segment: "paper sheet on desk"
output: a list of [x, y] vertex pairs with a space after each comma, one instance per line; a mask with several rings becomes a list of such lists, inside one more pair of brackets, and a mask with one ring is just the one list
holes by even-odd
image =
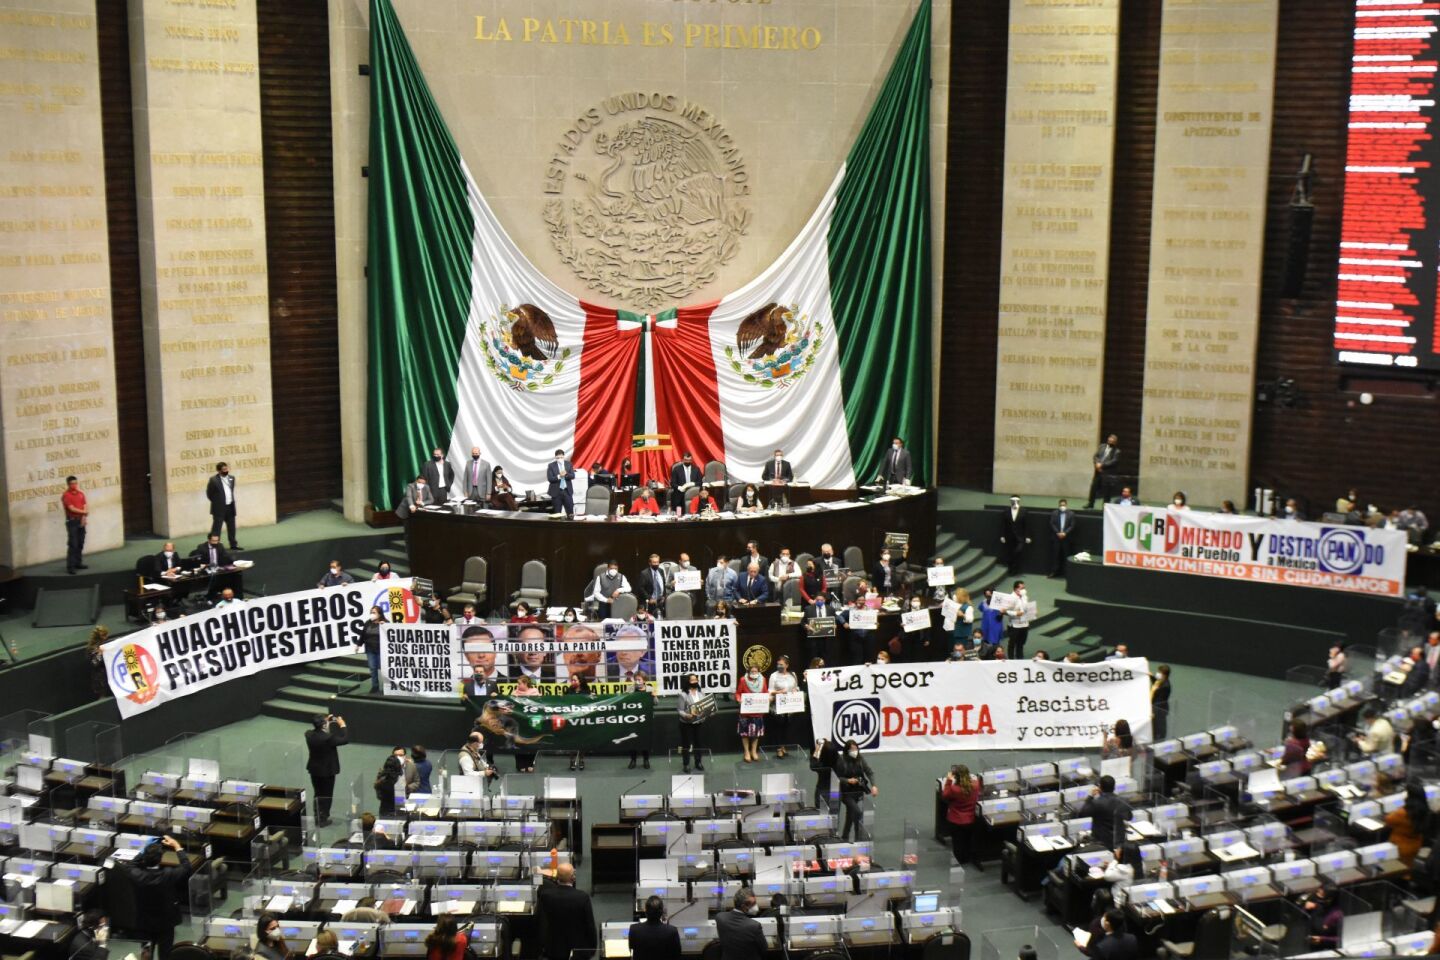
[[268, 907], [269, 912], [282, 914], [289, 911], [292, 907], [294, 902], [294, 897], [290, 895], [278, 895], [271, 898]]
[[335, 905], [331, 911], [342, 915], [357, 908], [358, 903], [358, 899], [342, 899], [337, 901]]
[[1213, 852], [1218, 859], [1226, 862], [1259, 856], [1259, 852], [1245, 842], [1241, 841]]
[[13, 936], [20, 939], [26, 939], [35, 937], [49, 925], [49, 921], [43, 920], [31, 920], [22, 924], [15, 932]]
[[1152, 821], [1132, 821], [1127, 824], [1127, 828], [1138, 836], [1143, 837], [1154, 837], [1160, 835], [1160, 830]]
[[631, 955], [627, 940], [613, 939], [606, 939], [604, 942], [604, 957], [608, 960], [611, 958], [625, 958]]
[[165, 591], [170, 589], [170, 586], [165, 584], [148, 583], [144, 585], [144, 590], [149, 591]]
[[1368, 831], [1375, 832], [1385, 829], [1385, 824], [1381, 821], [1368, 817], [1361, 817], [1354, 821], [1354, 824]]

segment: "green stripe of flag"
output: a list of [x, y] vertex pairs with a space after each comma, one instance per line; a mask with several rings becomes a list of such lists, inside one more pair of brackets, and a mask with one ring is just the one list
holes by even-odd
[[457, 406], [457, 377], [471, 295], [470, 276], [474, 224], [468, 201], [468, 183], [458, 149], [440, 113], [389, 0], [371, 0], [368, 295], [369, 359], [368, 475], [370, 500], [378, 509], [393, 506], [417, 469], [415, 460], [437, 445], [448, 449]]
[[931, 474], [931, 277], [929, 164], [930, 0], [923, 0], [847, 161], [828, 235], [831, 297], [840, 350], [840, 367], [848, 434], [857, 479], [864, 483], [879, 471], [890, 438], [901, 435], [912, 453], [916, 477], [927, 481]]

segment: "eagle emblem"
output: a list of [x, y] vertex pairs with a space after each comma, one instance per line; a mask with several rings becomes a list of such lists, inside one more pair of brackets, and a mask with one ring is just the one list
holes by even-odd
[[789, 387], [799, 382], [815, 363], [822, 340], [820, 326], [805, 315], [799, 315], [799, 306], [794, 304], [788, 307], [773, 301], [743, 318], [737, 331], [735, 345], [726, 347], [724, 352], [732, 370], [746, 381], [764, 388]]
[[553, 321], [544, 310], [532, 303], [524, 303], [512, 308], [502, 304], [499, 313], [477, 323], [476, 336], [486, 368], [503, 383], [513, 389], [534, 392], [553, 383], [572, 353], [570, 348], [561, 348]]
[[737, 256], [741, 237], [748, 231], [751, 214], [740, 200], [746, 189], [736, 182], [735, 173], [704, 134], [666, 116], [645, 115], [621, 125], [612, 132], [597, 131], [588, 150], [574, 151], [567, 198], [548, 201], [543, 212], [552, 243], [560, 258], [591, 288], [644, 312], [680, 300], [715, 279], [718, 269]]

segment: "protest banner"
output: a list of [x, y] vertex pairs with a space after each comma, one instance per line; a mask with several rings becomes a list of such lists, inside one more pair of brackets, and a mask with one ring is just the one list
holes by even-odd
[[455, 698], [456, 684], [462, 677], [459, 660], [455, 655], [454, 631], [449, 625], [399, 624], [382, 624], [380, 635], [380, 671], [383, 695], [388, 696], [410, 696], [436, 699]]
[[107, 678], [122, 718], [128, 718], [176, 699], [264, 670], [352, 654], [362, 639], [364, 623], [373, 607], [379, 607], [386, 622], [414, 623], [421, 613], [409, 579], [395, 579], [376, 583], [365, 582], [254, 599], [158, 624], [111, 641], [101, 648]]
[[1148, 663], [1141, 657], [1090, 664], [1038, 661], [989, 661], [859, 666], [806, 671], [813, 735], [842, 743], [854, 738], [864, 750], [895, 751], [1017, 749], [1097, 748], [1119, 718], [1127, 719], [1138, 741], [1148, 740], [1150, 707]]
[[492, 698], [480, 704], [477, 725], [495, 735], [490, 738], [500, 750], [536, 751], [541, 750], [612, 752], [649, 749], [653, 721], [654, 697], [647, 693], [630, 692], [608, 696], [506, 697]]
[[682, 679], [689, 674], [698, 674], [702, 690], [734, 689], [736, 682], [736, 624], [734, 620], [702, 620], [678, 621], [662, 620], [654, 623], [656, 642], [657, 690], [660, 695], [679, 694]]
[[1404, 531], [1248, 516], [1106, 504], [1104, 515], [1104, 563], [1146, 570], [1392, 596], [1403, 595], [1407, 557], [1407, 539]]

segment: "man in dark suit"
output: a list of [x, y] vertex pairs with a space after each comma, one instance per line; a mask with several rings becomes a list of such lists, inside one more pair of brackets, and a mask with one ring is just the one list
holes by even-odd
[[219, 462], [216, 467], [217, 473], [210, 478], [207, 484], [207, 498], [209, 502], [212, 522], [210, 533], [218, 536], [223, 523], [228, 533], [229, 543], [232, 550], [243, 549], [237, 544], [236, 529], [235, 479], [230, 475], [227, 462]]
[[173, 542], [165, 542], [162, 551], [155, 555], [156, 570], [161, 574], [177, 569], [182, 559]]
[[760, 570], [759, 565], [753, 562], [748, 565], [746, 573], [739, 576], [733, 584], [731, 600], [741, 605], [752, 606], [767, 602], [769, 595], [768, 579]]
[[572, 462], [566, 458], [564, 449], [556, 449], [554, 459], [547, 467], [548, 492], [552, 502], [552, 510], [556, 512], [563, 510], [567, 517], [573, 517], [574, 512], [573, 493], [575, 473]]
[[448, 499], [455, 481], [455, 471], [445, 458], [445, 451], [438, 447], [432, 451], [432, 459], [424, 465], [421, 472], [439, 502]]
[[1113, 498], [1110, 502], [1119, 505], [1135, 506], [1139, 505], [1139, 501], [1134, 497], [1131, 487], [1125, 485], [1117, 497]]
[[671, 508], [683, 508], [693, 491], [686, 491], [682, 489], [688, 485], [694, 485], [698, 488], [702, 481], [703, 475], [699, 467], [694, 464], [691, 452], [685, 451], [682, 460], [672, 466], [669, 479]]
[[466, 498], [482, 503], [488, 499], [492, 488], [491, 465], [482, 457], [479, 446], [473, 446], [471, 450], [471, 459], [464, 463], [461, 481], [461, 491]]
[[649, 558], [647, 567], [641, 571], [634, 584], [635, 591], [644, 608], [650, 612], [653, 617], [661, 614], [666, 593], [665, 571], [661, 568], [659, 554], [652, 553]]
[[572, 959], [581, 960], [585, 951], [593, 951], [596, 946], [597, 929], [590, 896], [575, 887], [574, 867], [567, 862], [557, 866], [554, 881], [543, 883], [538, 894], [536, 912], [541, 935], [541, 955], [548, 960], [571, 960], [573, 951], [581, 950], [581, 955]]
[[317, 825], [322, 827], [330, 824], [330, 813], [336, 777], [340, 771], [338, 747], [348, 743], [348, 731], [343, 717], [325, 714], [312, 717], [313, 729], [305, 734], [308, 753], [307, 770], [310, 775], [314, 796]]
[[910, 452], [904, 448], [902, 439], [897, 437], [892, 440], [892, 446], [885, 456], [879, 480], [886, 486], [897, 484], [908, 485], [912, 474], [912, 462]]
[[1098, 498], [1103, 503], [1108, 493], [1107, 486], [1108, 476], [1118, 464], [1120, 455], [1117, 435], [1109, 434], [1104, 443], [1099, 445], [1092, 459], [1092, 479], [1085, 509], [1091, 509]]
[[[155, 942], [155, 958], [166, 960], [173, 946], [175, 929], [181, 918], [177, 897], [182, 895], [182, 886], [192, 871], [191, 861], [184, 853], [180, 843], [170, 836], [152, 839], [131, 861], [117, 863], [115, 870], [131, 884], [134, 903], [137, 939]], [[178, 866], [163, 866], [163, 856], [167, 849], [180, 855]]]
[[1128, 802], [1115, 794], [1116, 785], [1113, 776], [1105, 775], [1100, 778], [1098, 785], [1080, 808], [1080, 816], [1092, 818], [1091, 835], [1094, 841], [1111, 850], [1118, 851], [1122, 845], [1126, 835], [1124, 824], [1132, 818], [1132, 810]]
[[1002, 514], [1001, 522], [1000, 549], [1001, 558], [1012, 572], [1019, 566], [1025, 547], [1031, 540], [1025, 535], [1026, 515], [1019, 496], [1011, 496], [1009, 505]]
[[1096, 944], [1092, 944], [1092, 955], [1099, 960], [1137, 960], [1140, 954], [1136, 936], [1124, 929], [1124, 914], [1120, 909], [1112, 908], [1104, 913], [1101, 922], [1103, 935]]
[[768, 947], [762, 927], [754, 917], [759, 911], [753, 891], [748, 888], [743, 888], [735, 894], [733, 909], [719, 914], [715, 918], [718, 941], [721, 947], [721, 960], [763, 960]]
[[436, 496], [425, 476], [416, 476], [416, 480], [407, 486], [401, 501], [396, 507], [394, 512], [397, 518], [403, 521], [407, 520], [411, 514], [417, 512], [422, 508], [436, 503]]
[[664, 920], [664, 902], [659, 896], [651, 895], [645, 902], [645, 920], [631, 925], [627, 936], [632, 960], [678, 960], [681, 956], [681, 943], [678, 930]]
[[1408, 669], [1404, 680], [1400, 687], [1398, 697], [1409, 697], [1417, 694], [1428, 686], [1430, 678], [1429, 668], [1422, 646], [1414, 646], [1407, 655]]
[[232, 558], [221, 544], [219, 533], [211, 533], [205, 543], [199, 545], [192, 550], [190, 556], [201, 560], [206, 567], [224, 567], [232, 565]]
[[1063, 572], [1064, 564], [1069, 555], [1069, 542], [1075, 526], [1074, 513], [1068, 510], [1068, 500], [1060, 499], [1058, 505], [1058, 509], [1052, 512], [1049, 523], [1052, 536], [1052, 560], [1051, 577], [1058, 576]]
[[794, 481], [794, 473], [791, 465], [783, 456], [783, 450], [775, 449], [773, 459], [767, 460], [762, 470], [762, 482], [769, 483], [777, 482], [788, 483]]

